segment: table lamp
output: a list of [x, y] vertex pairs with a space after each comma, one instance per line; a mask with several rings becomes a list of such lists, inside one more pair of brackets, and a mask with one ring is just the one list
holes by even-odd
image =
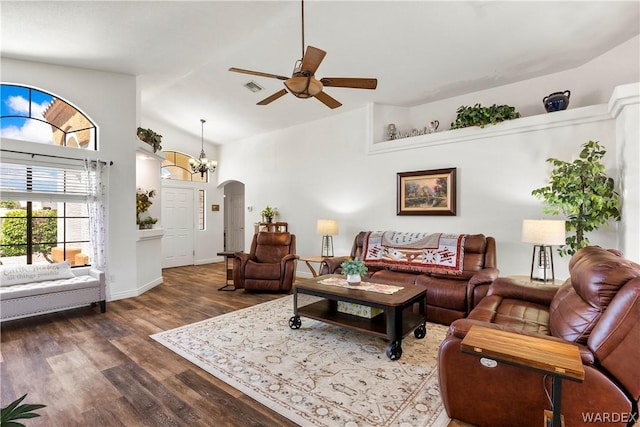
[[[553, 281], [555, 280], [552, 245], [564, 245], [566, 242], [565, 220], [523, 220], [522, 227], [522, 241], [528, 243], [534, 244], [532, 257], [530, 279], [532, 280]], [[534, 277], [534, 267], [536, 264], [536, 255], [537, 257], [537, 268], [542, 271], [542, 277]], [[551, 276], [548, 279], [547, 272], [550, 268]]]
[[322, 244], [321, 257], [334, 257], [332, 236], [338, 234], [338, 222], [335, 220], [319, 219], [317, 222], [317, 234], [322, 235]]

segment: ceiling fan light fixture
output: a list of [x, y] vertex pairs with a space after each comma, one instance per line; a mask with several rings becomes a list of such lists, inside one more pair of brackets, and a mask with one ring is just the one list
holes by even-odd
[[322, 91], [323, 87], [322, 83], [316, 79], [312, 76], [295, 76], [283, 82], [290, 92], [294, 95], [299, 98], [307, 98], [312, 97], [316, 95]]

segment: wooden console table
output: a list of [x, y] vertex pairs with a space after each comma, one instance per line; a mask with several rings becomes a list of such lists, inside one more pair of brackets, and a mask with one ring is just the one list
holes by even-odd
[[552, 377], [552, 427], [561, 427], [561, 382], [563, 378], [579, 382], [583, 381], [585, 375], [578, 346], [572, 343], [544, 339], [527, 335], [503, 331], [476, 325], [473, 325], [467, 333], [461, 344], [462, 352], [481, 357], [486, 357], [517, 366], [547, 374]]

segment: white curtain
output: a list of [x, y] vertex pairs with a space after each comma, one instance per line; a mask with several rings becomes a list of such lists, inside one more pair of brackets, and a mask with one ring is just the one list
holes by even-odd
[[108, 214], [109, 210], [108, 191], [110, 165], [106, 162], [85, 159], [85, 168], [87, 175], [87, 202], [90, 226], [90, 232], [93, 251], [91, 263], [93, 267], [104, 272], [107, 279], [109, 278], [108, 269]]

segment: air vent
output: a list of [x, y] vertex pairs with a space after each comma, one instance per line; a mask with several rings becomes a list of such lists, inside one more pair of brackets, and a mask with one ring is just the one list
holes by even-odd
[[243, 85], [245, 87], [254, 93], [263, 90], [263, 87], [262, 87], [255, 82], [254, 81], [250, 81]]

